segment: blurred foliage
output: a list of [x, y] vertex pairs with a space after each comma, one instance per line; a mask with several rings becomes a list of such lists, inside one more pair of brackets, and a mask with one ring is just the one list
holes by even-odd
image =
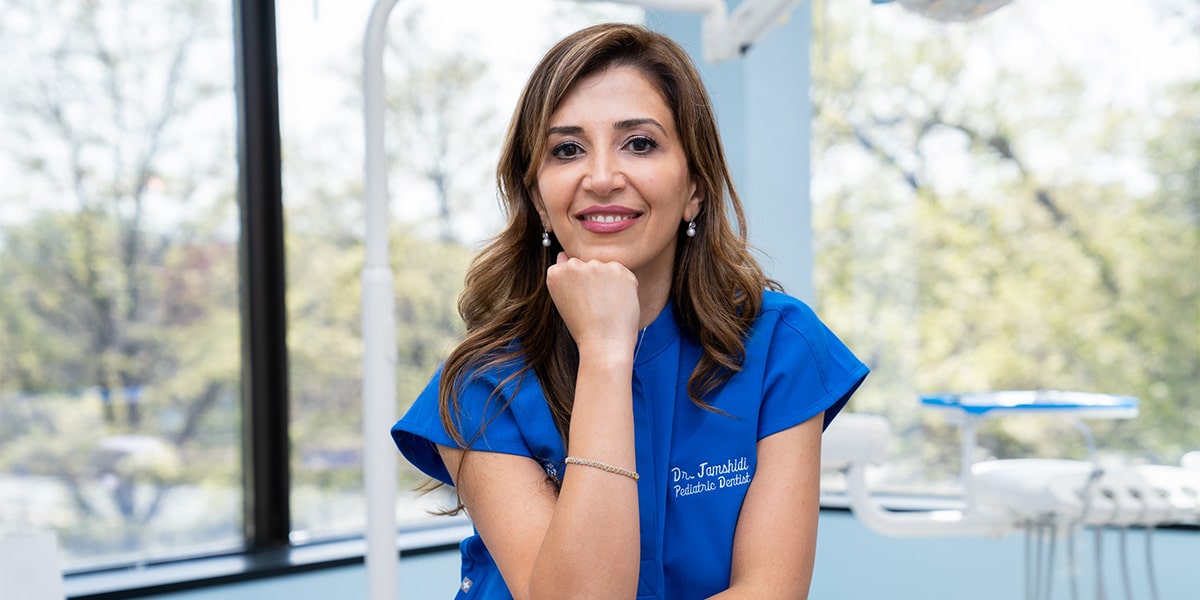
[[[826, 1], [814, 3], [814, 193], [821, 314], [874, 370], [852, 407], [889, 416], [900, 442], [892, 481], [942, 482], [957, 472], [957, 433], [940, 414], [915, 409], [920, 391], [1053, 388], [1132, 394], [1143, 402], [1137, 420], [1093, 423], [1100, 445], [1134, 460], [1171, 462], [1200, 442], [1200, 93], [1196, 72], [1151, 91], [1153, 111], [1102, 101], [1088, 71], [1044, 52], [1050, 68], [1033, 73], [999, 61], [978, 66], [982, 47], [1008, 39], [1019, 3], [971, 26], [886, 26], [861, 21], [886, 9]], [[19, 173], [0, 190], [0, 462], [0, 476], [20, 479], [23, 498], [0, 497], [0, 520], [56, 528], [72, 562], [135, 560], [241, 541], [241, 350], [231, 76], [203, 65], [219, 57], [229, 64], [229, 24], [210, 1], [51, 3], [5, 0], [0, 39], [5, 71], [0, 80], [0, 166]], [[361, 174], [342, 137], [324, 144], [285, 141], [287, 299], [294, 528], [322, 533], [361, 526]], [[463, 97], [477, 96], [485, 71], [477, 56], [455, 54], [399, 64], [406, 86], [390, 97], [394, 144], [437, 151], [396, 161], [433, 186], [436, 225], [400, 219], [390, 229], [397, 312], [397, 398], [403, 411], [463, 331], [455, 303], [472, 249], [451, 233], [492, 197], [478, 168], [506, 123]], [[1081, 455], [1080, 435], [1061, 422], [1032, 419], [991, 420], [979, 439], [994, 456]], [[1189, 4], [1159, 0], [1159, 17], [1187, 21]], [[555, 8], [562, 30], [600, 18]], [[401, 488], [415, 488], [422, 477], [402, 468]], [[1195, 19], [1179, 43], [1195, 45]], [[1137, 164], [1137, 177], [1117, 177], [1127, 164]]]
[[[18, 477], [18, 495], [0, 501], [0, 520], [56, 529], [70, 564], [161, 552], [185, 538], [188, 545], [238, 542], [239, 433], [236, 397], [240, 376], [236, 238], [228, 233], [236, 211], [233, 195], [232, 84], [206, 61], [233, 58], [227, 42], [231, 27], [209, 1], [179, 0], [168, 5], [109, 1], [60, 4], [6, 0], [0, 34], [4, 73], [0, 81], [0, 154], [9, 177], [0, 201], [6, 218], [0, 225], [0, 449], [0, 475]], [[163, 522], [167, 505], [196, 502], [194, 523]], [[211, 489], [218, 499], [206, 506]]]
[[[977, 23], [940, 25], [897, 12], [865, 11], [827, 0], [814, 3], [814, 210], [821, 312], [874, 369], [852, 409], [886, 415], [898, 433], [889, 482], [904, 485], [949, 481], [958, 471], [957, 434], [943, 414], [918, 409], [920, 393], [1021, 389], [1059, 389], [1133, 395], [1140, 399], [1140, 415], [1132, 421], [1090, 421], [1101, 449], [1123, 460], [1176, 463], [1184, 451], [1200, 448], [1200, 161], [1200, 69], [1181, 57], [1194, 55], [1198, 40], [1193, 31], [1174, 38], [1173, 76], [1165, 83], [1133, 76], [1142, 70], [1136, 57], [1113, 55], [1140, 46], [1140, 42], [1116, 44], [1081, 61], [1068, 42], [1039, 30], [1037, 7], [1015, 3]], [[1086, 458], [1083, 436], [1066, 420], [1024, 417], [986, 420], [979, 438], [985, 453], [999, 457], [1046, 456]], [[1172, 31], [1197, 5], [1163, 0], [1152, 11], [1158, 32]], [[1096, 37], [1140, 35], [1131, 25], [1130, 31], [1085, 32]]]

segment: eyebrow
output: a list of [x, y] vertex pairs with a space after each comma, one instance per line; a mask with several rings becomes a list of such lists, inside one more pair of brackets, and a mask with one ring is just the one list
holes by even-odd
[[656, 127], [665, 134], [666, 132], [665, 127], [656, 120], [651, 118], [636, 118], [632, 119], [627, 119], [614, 123], [614, 130], [623, 130], [635, 128], [640, 126], [649, 125]]
[[[613, 129], [617, 131], [631, 129], [640, 126], [649, 125], [657, 128], [665, 134], [666, 132], [665, 127], [655, 119], [651, 118], [633, 118], [618, 121], [613, 124]], [[548, 135], [558, 134], [561, 135], [581, 135], [585, 132], [581, 126], [554, 126], [549, 128]]]

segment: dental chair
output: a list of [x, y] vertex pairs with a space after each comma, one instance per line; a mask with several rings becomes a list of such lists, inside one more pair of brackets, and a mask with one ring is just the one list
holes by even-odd
[[1077, 599], [1075, 534], [1086, 525], [1095, 528], [1096, 598], [1104, 598], [1101, 533], [1105, 527], [1118, 527], [1124, 597], [1132, 598], [1125, 539], [1127, 530], [1132, 527], [1144, 529], [1146, 565], [1152, 600], [1159, 598], [1154, 577], [1151, 538], [1155, 526], [1200, 523], [1200, 469], [1192, 469], [1186, 456], [1182, 466], [1140, 465], [1104, 470], [1093, 460], [1043, 459], [1011, 459], [982, 461], [965, 466], [964, 490], [972, 491], [960, 510], [891, 511], [883, 507], [868, 487], [866, 472], [869, 465], [885, 463], [891, 433], [887, 420], [878, 415], [843, 413], [826, 430], [822, 443], [822, 467], [845, 472], [847, 495], [852, 513], [868, 528], [880, 534], [895, 537], [1000, 536], [1019, 529], [1025, 531], [1025, 598], [1032, 600], [1051, 598], [1057, 539], [1065, 538], [1071, 598]]

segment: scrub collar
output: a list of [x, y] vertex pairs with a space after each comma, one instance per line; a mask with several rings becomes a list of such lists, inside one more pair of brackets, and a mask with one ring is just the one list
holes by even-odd
[[673, 304], [668, 303], [652, 323], [643, 330], [639, 335], [638, 349], [635, 358], [635, 366], [647, 363], [657, 356], [679, 337], [679, 329], [674, 315]]

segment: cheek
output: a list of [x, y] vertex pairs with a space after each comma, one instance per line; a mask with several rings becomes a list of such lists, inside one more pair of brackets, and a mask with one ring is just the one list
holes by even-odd
[[571, 198], [569, 191], [560, 183], [550, 179], [543, 182], [539, 182], [540, 202], [538, 207], [543, 219], [559, 227], [563, 226], [566, 220]]
[[685, 172], [674, 178], [669, 182], [663, 182], [663, 197], [670, 197], [674, 203], [674, 208], [679, 211], [685, 216], [687, 212], [688, 206], [694, 195], [694, 190], [691, 179]]

